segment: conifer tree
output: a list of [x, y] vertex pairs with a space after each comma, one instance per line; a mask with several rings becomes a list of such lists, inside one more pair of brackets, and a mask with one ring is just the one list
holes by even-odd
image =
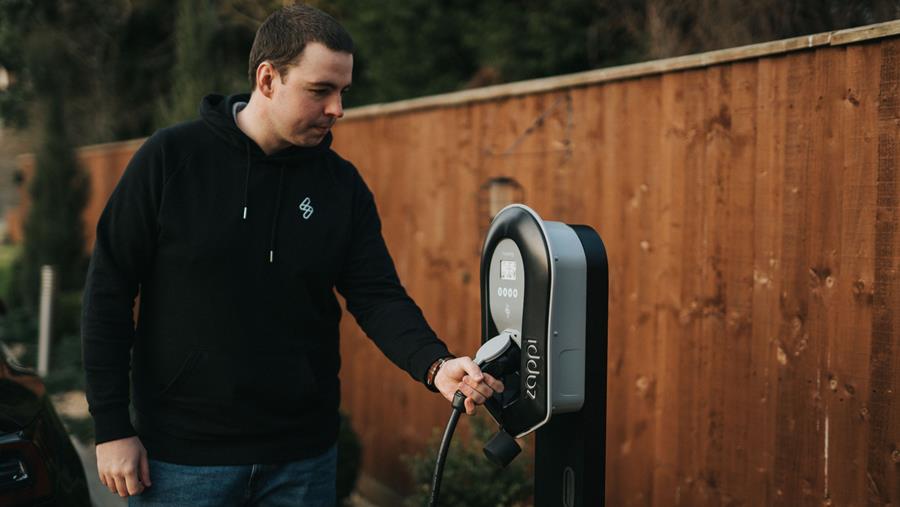
[[203, 96], [216, 90], [219, 84], [221, 71], [216, 68], [218, 50], [215, 45], [220, 23], [216, 11], [208, 0], [179, 0], [175, 29], [175, 61], [172, 71], [171, 89], [168, 99], [161, 102], [158, 114], [158, 125], [162, 127], [194, 118], [198, 115], [199, 103]]
[[25, 225], [23, 250], [18, 271], [18, 284], [25, 308], [35, 311], [39, 295], [41, 266], [46, 264], [56, 266], [57, 286], [60, 290], [81, 289], [85, 278], [86, 260], [82, 219], [82, 213], [87, 197], [87, 181], [79, 166], [67, 132], [65, 117], [65, 102], [63, 94], [57, 93], [48, 97], [46, 114], [43, 124], [43, 137], [40, 148], [37, 152], [35, 170], [30, 182], [29, 191], [31, 203]]
[[81, 289], [85, 278], [86, 260], [82, 220], [82, 212], [86, 202], [87, 190], [86, 180], [77, 163], [67, 113], [69, 91], [78, 80], [77, 66], [73, 62], [63, 36], [51, 24], [38, 23], [33, 27], [25, 48], [35, 95], [40, 99], [34, 108], [40, 115], [40, 144], [36, 152], [36, 163], [28, 187], [30, 205], [24, 226], [24, 245], [14, 273], [18, 290], [11, 294], [21, 299], [12, 301], [17, 307], [19, 302], [28, 313], [35, 314], [39, 295], [41, 265], [55, 265], [57, 274], [57, 287], [61, 290]]

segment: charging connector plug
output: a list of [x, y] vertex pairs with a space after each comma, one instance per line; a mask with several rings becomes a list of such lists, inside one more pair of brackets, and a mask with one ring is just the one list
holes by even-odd
[[[435, 466], [429, 503], [429, 507], [437, 507], [439, 493], [444, 466], [452, 437], [461, 414], [465, 409], [466, 394], [457, 390], [451, 403], [453, 409], [449, 420], [442, 438]], [[475, 364], [481, 368], [501, 358], [516, 341], [517, 335], [509, 331], [504, 331], [486, 342], [480, 347], [474, 359]], [[517, 455], [520, 449], [512, 437], [501, 431], [505, 435], [512, 440], [512, 444], [516, 449], [514, 454], [506, 441], [498, 447], [498, 454], [501, 460], [508, 458], [507, 463]], [[498, 439], [499, 435], [494, 437], [491, 442]]]
[[502, 468], [507, 466], [514, 458], [520, 454], [521, 448], [513, 437], [502, 429], [487, 442], [483, 449], [485, 456], [493, 463]]

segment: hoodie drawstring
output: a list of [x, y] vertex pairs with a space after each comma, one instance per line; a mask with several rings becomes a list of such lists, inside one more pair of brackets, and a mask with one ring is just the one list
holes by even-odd
[[[277, 236], [277, 226], [280, 213], [280, 208], [282, 199], [284, 174], [285, 167], [282, 164], [279, 174], [279, 179], [276, 197], [274, 214], [271, 226], [269, 258], [269, 263], [274, 263], [274, 258], [275, 244]], [[251, 166], [251, 155], [249, 142], [245, 142], [247, 156], [246, 173], [242, 220], [246, 220], [248, 214], [249, 194], [249, 190]]]
[[280, 170], [278, 187], [275, 204], [275, 210], [271, 228], [270, 245], [270, 251], [269, 262], [274, 264], [274, 254], [278, 221], [282, 197], [282, 191], [284, 172], [284, 166], [281, 166]]
[[245, 187], [243, 207], [243, 220], [247, 219], [248, 208], [249, 188], [250, 176], [251, 164], [251, 160], [250, 147], [249, 142], [245, 142], [246, 152], [247, 154]]

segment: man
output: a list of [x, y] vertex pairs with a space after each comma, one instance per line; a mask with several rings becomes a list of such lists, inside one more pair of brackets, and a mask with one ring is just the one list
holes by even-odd
[[[259, 29], [250, 56], [251, 95], [207, 96], [201, 104], [201, 119], [157, 131], [135, 154], [101, 216], [84, 294], [83, 341], [89, 403], [96, 430], [98, 472], [104, 485], [136, 505], [333, 505], [339, 397], [338, 305], [332, 289], [340, 291], [355, 319], [393, 363], [450, 400], [458, 388], [466, 394], [467, 413], [504, 386], [466, 358], [452, 358], [401, 285], [382, 237], [373, 196], [354, 167], [330, 150], [332, 125], [343, 115], [341, 96], [351, 86], [353, 42], [336, 20], [309, 6], [292, 6], [274, 12]], [[133, 302], [140, 292], [140, 309], [136, 329], [133, 320]], [[129, 415], [129, 401], [135, 409], [134, 426]]]

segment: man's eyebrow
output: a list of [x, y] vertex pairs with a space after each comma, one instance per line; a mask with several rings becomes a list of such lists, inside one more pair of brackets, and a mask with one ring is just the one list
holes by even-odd
[[[324, 87], [334, 89], [340, 88], [337, 84], [327, 81], [315, 81], [313, 82], [308, 82], [309, 86], [318, 87]], [[352, 83], [348, 83], [348, 84], [342, 88], [350, 88], [351, 84]]]

